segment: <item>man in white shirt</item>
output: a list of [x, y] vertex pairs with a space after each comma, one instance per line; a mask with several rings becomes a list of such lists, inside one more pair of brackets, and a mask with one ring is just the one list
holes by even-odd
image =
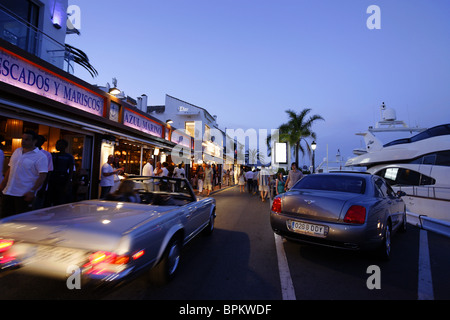
[[38, 139], [35, 146], [47, 157], [48, 165], [48, 171], [47, 176], [40, 189], [37, 191], [36, 196], [33, 202], [33, 210], [43, 208], [45, 205], [47, 194], [49, 177], [51, 174], [53, 170], [53, 161], [51, 153], [43, 149], [42, 150], [42, 145], [47, 141], [45, 137], [41, 135], [38, 135]]
[[183, 167], [183, 163], [179, 163], [177, 167], [175, 167], [174, 172], [174, 177], [177, 178], [185, 178], [185, 169]]
[[147, 163], [144, 165], [142, 173], [143, 176], [152, 176], [154, 175], [153, 170], [154, 170], [152, 164], [151, 165], [152, 159], [150, 156], [147, 160]]
[[[142, 175], [145, 176], [154, 176], [154, 171], [153, 167], [151, 163], [152, 162], [152, 158], [150, 157], [148, 157], [147, 162], [144, 166], [142, 171]], [[144, 183], [144, 186], [148, 192], [153, 191], [153, 179], [150, 179]]]
[[22, 147], [15, 150], [11, 157], [9, 164], [9, 168], [6, 173], [4, 179], [0, 185], [0, 189], [3, 193], [2, 208], [2, 216], [5, 217], [21, 213], [29, 210], [37, 192], [41, 187], [46, 178], [48, 171], [48, 162], [47, 158], [35, 145], [37, 141], [37, 134], [33, 131], [29, 130], [24, 133], [22, 137]]
[[113, 168], [112, 165], [114, 161], [114, 156], [109, 154], [108, 158], [107, 163], [104, 164], [101, 169], [101, 179], [100, 183], [101, 189], [101, 193], [100, 198], [103, 199], [111, 190], [114, 185], [114, 175], [119, 173], [123, 171], [124, 168], [120, 168], [116, 169]]

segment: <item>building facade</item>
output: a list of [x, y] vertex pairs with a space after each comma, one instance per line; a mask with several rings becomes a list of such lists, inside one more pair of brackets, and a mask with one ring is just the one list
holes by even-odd
[[[17, 0], [0, 2], [0, 16], [9, 18], [0, 22], [0, 97], [0, 134], [6, 138], [1, 147], [6, 155], [1, 174], [6, 172], [11, 154], [21, 143], [22, 132], [31, 129], [44, 136], [47, 141], [42, 147], [49, 152], [55, 152], [56, 140], [66, 139], [70, 145], [66, 151], [74, 156], [77, 176], [86, 178], [88, 188], [83, 188], [83, 194], [78, 193], [78, 179], [73, 180], [73, 200], [99, 197], [100, 169], [110, 154], [114, 155], [127, 174], [139, 175], [148, 156], [159, 162], [163, 154], [169, 154], [175, 143], [171, 141], [173, 129], [164, 122], [144, 112], [131, 103], [110, 94], [80, 79], [65, 71], [64, 54], [62, 61], [52, 56], [52, 49], [44, 43], [46, 38], [51, 38], [57, 42], [60, 48], [64, 48], [64, 42], [56, 41], [56, 38], [63, 39], [65, 35], [67, 15], [61, 17], [57, 26], [56, 12], [66, 13], [68, 1], [33, 1]], [[50, 30], [52, 35], [46, 34], [43, 30]], [[25, 24], [26, 16], [32, 19]], [[57, 32], [64, 32], [57, 37]]]
[[[193, 139], [193, 144], [192, 164], [198, 163], [209, 162], [217, 164], [222, 164], [223, 160], [225, 141], [225, 134], [219, 127], [217, 123], [217, 116], [210, 114], [207, 110], [203, 108], [166, 94], [165, 106], [149, 106], [147, 110], [149, 114], [167, 123], [171, 123], [172, 127], [180, 129], [176, 132], [182, 131]], [[180, 141], [172, 141], [178, 143]]]

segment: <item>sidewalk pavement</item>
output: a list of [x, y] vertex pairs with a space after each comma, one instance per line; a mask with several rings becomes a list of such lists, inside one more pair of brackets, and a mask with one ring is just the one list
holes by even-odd
[[[210, 193], [210, 196], [215, 193], [219, 191], [225, 190], [231, 188], [235, 186], [237, 186], [237, 184], [232, 184], [234, 185], [226, 186], [220, 185], [216, 185]], [[198, 189], [194, 188], [193, 189], [195, 195], [198, 195]], [[203, 196], [206, 196], [206, 190], [207, 189], [203, 188]]]

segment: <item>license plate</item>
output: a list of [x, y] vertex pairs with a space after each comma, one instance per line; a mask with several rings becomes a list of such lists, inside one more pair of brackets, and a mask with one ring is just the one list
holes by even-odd
[[289, 229], [294, 232], [304, 234], [316, 236], [321, 236], [321, 237], [325, 236], [327, 228], [324, 226], [313, 224], [297, 221], [293, 221], [291, 220], [287, 222], [288, 226]]
[[86, 258], [86, 253], [82, 250], [67, 248], [47, 246], [39, 246], [35, 248], [34, 255], [33, 253], [29, 258], [27, 262], [31, 264], [39, 264], [46, 265], [50, 264], [57, 265], [67, 265], [76, 264], [81, 262]]

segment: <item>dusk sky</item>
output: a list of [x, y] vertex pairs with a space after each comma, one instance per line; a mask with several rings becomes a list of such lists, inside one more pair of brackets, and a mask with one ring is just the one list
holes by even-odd
[[[298, 112], [305, 108], [312, 108], [311, 115], [319, 114], [326, 120], [315, 123], [313, 129], [317, 134], [316, 166], [326, 157], [326, 145], [333, 161], [338, 148], [345, 160], [353, 156], [352, 149], [363, 146], [362, 138], [354, 134], [363, 131], [380, 120], [380, 106], [382, 102], [396, 111], [397, 118], [412, 126], [429, 127], [450, 122], [450, 0], [172, 0], [132, 0], [128, 1], [84, 0], [69, 0], [69, 4], [78, 5], [81, 10], [81, 35], [67, 35], [66, 42], [85, 51], [100, 75], [94, 79], [80, 67], [75, 67], [75, 75], [90, 83], [104, 86], [115, 77], [118, 81], [118, 87], [133, 98], [147, 93], [149, 105], [163, 105], [167, 94], [206, 109], [213, 115], [217, 115], [220, 128], [268, 128], [276, 128], [288, 120], [285, 110], [290, 109]], [[374, 4], [381, 10], [378, 21], [381, 29], [369, 29], [366, 21], [375, 22], [373, 12], [367, 14], [367, 8]], [[299, 163], [310, 165], [310, 160], [306, 157]]]

